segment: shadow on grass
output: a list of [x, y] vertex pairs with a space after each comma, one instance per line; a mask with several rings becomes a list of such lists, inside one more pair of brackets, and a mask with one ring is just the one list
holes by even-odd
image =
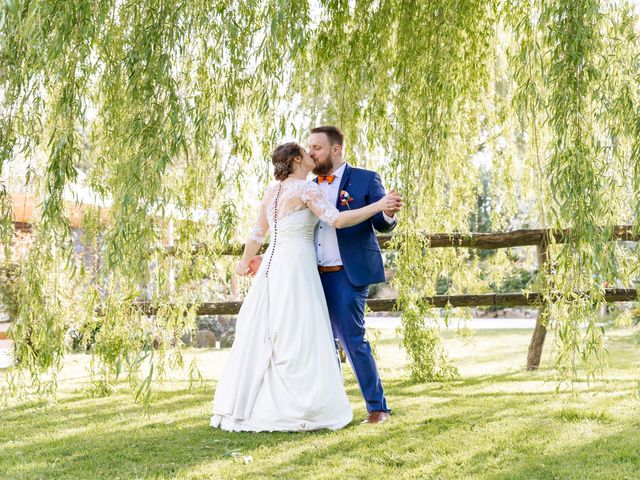
[[[398, 391], [415, 385], [402, 380], [388, 381], [388, 391], [396, 403], [391, 422], [380, 426], [359, 426], [357, 417], [349, 427], [337, 432], [271, 433], [227, 433], [208, 426], [212, 392], [160, 391], [149, 417], [125, 395], [96, 399], [89, 399], [75, 395], [50, 408], [10, 409], [3, 418], [3, 430], [0, 434], [0, 470], [5, 478], [167, 478], [175, 476], [187, 478], [204, 467], [210, 478], [235, 478], [242, 476], [306, 478], [311, 472], [342, 473], [353, 478], [365, 478], [370, 474], [388, 474], [390, 470], [422, 478], [431, 474], [445, 478], [565, 478], [570, 471], [581, 472], [583, 478], [595, 478], [601, 472], [598, 461], [634, 474], [639, 470], [638, 453], [640, 425], [579, 446], [567, 445], [557, 452], [547, 453], [547, 445], [555, 443], [564, 428], [579, 428], [584, 421], [598, 428], [613, 428], [614, 416], [601, 423], [599, 415], [549, 411], [543, 403], [527, 404], [509, 394], [495, 393], [493, 399], [464, 394], [449, 404], [420, 407]], [[256, 461], [248, 465], [235, 463], [232, 453], [255, 456]], [[356, 385], [349, 384], [353, 406], [361, 401]], [[575, 470], [564, 468], [567, 461]]]
[[[213, 393], [200, 389], [200, 393], [191, 393], [187, 391], [158, 391], [154, 393], [155, 400], [147, 411], [141, 404], [134, 403], [131, 393], [121, 391], [111, 396], [103, 397], [88, 397], [82, 394], [75, 394], [60, 399], [50, 406], [46, 401], [33, 401], [26, 404], [4, 409], [2, 413], [2, 421], [5, 426], [16, 422], [11, 431], [12, 436], [24, 439], [34, 434], [38, 435], [44, 430], [54, 430], [59, 427], [72, 428], [108, 422], [114, 425], [114, 418], [119, 418], [125, 421], [127, 416], [134, 415], [141, 418], [168, 413], [174, 414], [182, 409], [200, 407], [205, 399], [213, 399]], [[23, 421], [26, 417], [30, 421]], [[5, 436], [0, 434], [0, 439]]]
[[[610, 433], [612, 418], [586, 414], [573, 418], [542, 408], [524, 415], [522, 410], [516, 409], [509, 411], [509, 407], [517, 407], [519, 403], [497, 397], [495, 402], [465, 409], [456, 406], [453, 413], [430, 415], [423, 412], [406, 412], [383, 426], [351, 426], [349, 436], [335, 436], [325, 445], [307, 449], [292, 458], [259, 463], [251, 467], [228, 465], [225, 473], [230, 477], [259, 475], [265, 478], [305, 478], [303, 473], [296, 475], [292, 472], [311, 471], [322, 472], [327, 477], [332, 468], [338, 478], [341, 474], [346, 478], [375, 478], [391, 472], [392, 478], [457, 478], [528, 479], [640, 478], [640, 421], [629, 422], [630, 416], [623, 418], [624, 431]], [[586, 427], [597, 438], [588, 440], [578, 434]], [[565, 429], [573, 429], [577, 434], [566, 437]]]
[[[524, 480], [535, 479], [546, 480], [565, 479], [569, 480], [596, 479], [636, 479], [640, 477], [640, 428], [629, 428], [613, 434], [602, 436], [590, 441], [568, 448], [564, 448], [557, 452], [545, 452], [536, 456], [526, 456], [512, 459], [498, 471], [487, 474], [485, 478], [493, 480]], [[480, 464], [486, 459], [479, 457], [474, 460]]]
[[[556, 394], [557, 381], [553, 379], [549, 371], [528, 372], [524, 371], [483, 375], [442, 382], [421, 382], [405, 379], [395, 379], [383, 381], [385, 388], [393, 392], [394, 397], [422, 397], [426, 396], [433, 397], [491, 397], [495, 395], [521, 397], [542, 397]], [[473, 388], [480, 386], [498, 386], [502, 384], [513, 384], [532, 382], [547, 385], [548, 389], [541, 391], [528, 390], [523, 388], [518, 391], [502, 392], [499, 388], [494, 391], [473, 391]], [[576, 380], [575, 385], [580, 387], [578, 391], [582, 393], [591, 393], [600, 392], [604, 389], [600, 382], [596, 381], [588, 382], [586, 378]], [[616, 386], [625, 385], [624, 391], [633, 391], [637, 386], [637, 379], [631, 378], [627, 379], [616, 379]], [[567, 388], [558, 390], [557, 394], [573, 394], [573, 390]], [[587, 385], [584, 389], [581, 385]]]
[[308, 442], [309, 437], [318, 438], [335, 434], [329, 431], [292, 433], [272, 433], [240, 434], [213, 429], [209, 425], [209, 407], [212, 397], [210, 392], [192, 393], [173, 391], [158, 394], [162, 403], [154, 404], [152, 417], [143, 417], [141, 406], [122, 408], [119, 402], [131, 400], [111, 397], [100, 399], [73, 398], [63, 400], [56, 406], [48, 408], [46, 415], [20, 408], [9, 412], [9, 417], [3, 417], [3, 432], [0, 436], [0, 470], [3, 478], [139, 478], [171, 476], [180, 471], [188, 471], [196, 465], [213, 460], [232, 460], [233, 452], [249, 453], [257, 448], [281, 449], [284, 445]]
[[[229, 433], [208, 427], [213, 389], [158, 391], [148, 416], [140, 405], [133, 404], [129, 391], [118, 391], [113, 397], [87, 398], [83, 392], [72, 393], [51, 407], [39, 402], [3, 409], [0, 430], [0, 478], [9, 478], [204, 478], [273, 477], [310, 478], [318, 471], [328, 478], [488, 478], [492, 479], [611, 478], [640, 478], [640, 420], [615, 408], [618, 402], [627, 402], [637, 384], [630, 380], [615, 380], [616, 395], [587, 395], [582, 407], [559, 407], [554, 390], [540, 391], [535, 387], [529, 392], [523, 382], [554, 384], [548, 372], [516, 372], [470, 377], [445, 384], [435, 383], [422, 384], [402, 379], [387, 379], [384, 383], [393, 413], [390, 423], [378, 426], [357, 426], [365, 406], [353, 378], [346, 385], [354, 410], [354, 422], [344, 430], [297, 433]], [[254, 456], [254, 462], [246, 465], [234, 461], [232, 453]], [[605, 389], [595, 387], [586, 391], [606, 393]]]

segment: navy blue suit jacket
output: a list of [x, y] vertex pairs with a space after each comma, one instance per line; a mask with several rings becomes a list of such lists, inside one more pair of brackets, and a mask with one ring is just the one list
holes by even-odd
[[[395, 217], [393, 223], [388, 223], [381, 212], [361, 223], [347, 228], [336, 229], [339, 249], [345, 272], [350, 282], [354, 285], [359, 287], [385, 281], [383, 262], [381, 251], [374, 231], [385, 233], [392, 231], [398, 223]], [[347, 191], [353, 199], [348, 206], [340, 204], [340, 192], [335, 206], [341, 211], [360, 208], [380, 200], [386, 193], [379, 176], [376, 172], [353, 167], [346, 164], [339, 188], [339, 192]], [[313, 180], [317, 182], [317, 178]]]

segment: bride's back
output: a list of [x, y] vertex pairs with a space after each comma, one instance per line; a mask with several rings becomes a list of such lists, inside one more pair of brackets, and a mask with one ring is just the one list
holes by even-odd
[[[307, 211], [309, 215], [301, 215], [301, 224], [312, 231], [319, 218], [332, 226], [339, 213], [336, 207], [327, 200], [315, 182], [290, 177], [270, 186], [265, 193], [261, 202], [259, 217], [250, 235], [250, 239], [262, 241], [266, 232], [280, 226], [280, 223], [298, 212]], [[287, 220], [287, 224], [292, 223]]]
[[266, 192], [265, 197], [267, 208], [267, 216], [270, 224], [272, 224], [275, 218], [279, 221], [291, 214], [308, 208], [303, 199], [304, 191], [308, 188], [308, 181], [290, 178], [270, 186]]

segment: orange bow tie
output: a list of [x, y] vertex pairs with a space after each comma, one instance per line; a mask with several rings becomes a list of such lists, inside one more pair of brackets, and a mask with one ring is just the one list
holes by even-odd
[[321, 183], [325, 181], [329, 184], [330, 184], [334, 181], [335, 177], [335, 175], [319, 175], [318, 178], [318, 183]]

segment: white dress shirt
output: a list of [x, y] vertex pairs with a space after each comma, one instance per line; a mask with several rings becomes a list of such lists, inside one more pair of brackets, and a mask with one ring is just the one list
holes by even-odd
[[[343, 265], [339, 249], [336, 229], [323, 221], [319, 221], [315, 228], [315, 246], [318, 264], [320, 266], [332, 266]], [[332, 174], [335, 178], [331, 184], [327, 182], [318, 183], [320, 189], [331, 204], [336, 205], [337, 203], [340, 185], [346, 166], [346, 162]], [[390, 217], [383, 212], [383, 216], [388, 223], [393, 223], [394, 219]]]

